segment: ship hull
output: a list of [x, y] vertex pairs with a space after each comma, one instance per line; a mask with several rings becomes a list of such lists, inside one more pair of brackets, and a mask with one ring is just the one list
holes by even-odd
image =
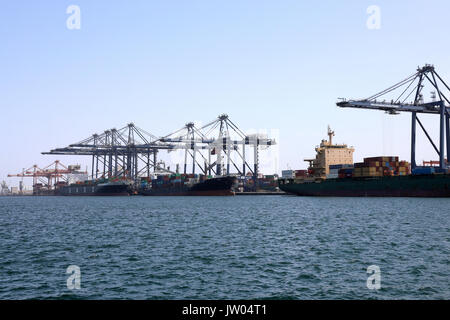
[[330, 179], [320, 182], [298, 183], [293, 180], [289, 181], [280, 181], [279, 185], [280, 189], [290, 194], [301, 196], [350, 197], [450, 197], [450, 175], [439, 174], [441, 175], [428, 175], [408, 176], [369, 178]]
[[57, 190], [56, 194], [63, 196], [130, 196], [130, 186], [127, 184], [102, 184], [100, 185], [78, 185], [64, 186]]
[[225, 190], [203, 191], [181, 191], [172, 190], [167, 192], [163, 191], [142, 191], [141, 194], [147, 196], [232, 196], [236, 194], [233, 191], [229, 190]]
[[218, 178], [212, 178], [196, 184], [190, 187], [182, 185], [178, 186], [172, 186], [162, 187], [140, 190], [140, 195], [151, 196], [232, 196], [236, 193], [232, 190], [236, 180], [234, 177], [220, 177]]

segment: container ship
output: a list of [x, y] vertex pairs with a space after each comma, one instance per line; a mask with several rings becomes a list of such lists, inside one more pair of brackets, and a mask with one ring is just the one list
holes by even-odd
[[344, 144], [339, 145], [331, 143], [334, 132], [328, 129], [329, 140], [322, 140], [320, 146], [316, 148], [316, 157], [312, 159], [306, 159], [310, 164], [307, 170], [297, 170], [290, 175], [284, 175], [279, 181], [279, 188], [287, 193], [300, 196], [328, 196], [351, 197], [450, 197], [450, 173], [447, 168], [445, 170], [429, 166], [419, 167], [411, 171], [410, 164], [405, 161], [399, 161], [399, 157], [385, 156], [365, 158], [362, 163], [353, 163], [353, 155], [354, 149]]
[[252, 194], [256, 192], [265, 193], [270, 193], [279, 191], [278, 184], [278, 175], [264, 175], [260, 174], [256, 179], [253, 174], [249, 173], [245, 176], [241, 176], [238, 180], [238, 184], [236, 190], [239, 194], [246, 193]]
[[145, 196], [231, 196], [235, 194], [234, 189], [237, 182], [237, 178], [233, 176], [224, 176], [216, 177], [192, 174], [172, 174], [170, 175], [161, 175], [151, 178], [145, 178], [141, 179], [141, 186], [138, 193]]
[[68, 185], [61, 185], [57, 187], [54, 191], [55, 195], [66, 196], [127, 196], [132, 194], [133, 190], [132, 185], [132, 181], [127, 179], [119, 178], [108, 179], [90, 180], [76, 183]]

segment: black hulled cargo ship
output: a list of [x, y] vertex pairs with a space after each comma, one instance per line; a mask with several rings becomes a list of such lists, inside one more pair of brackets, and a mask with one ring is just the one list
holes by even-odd
[[127, 196], [132, 194], [132, 183], [130, 180], [122, 179], [114, 179], [112, 180], [103, 180], [85, 181], [81, 183], [78, 183], [65, 186], [62, 186], [55, 190], [55, 195], [68, 196]]
[[448, 169], [442, 169], [429, 166], [418, 167], [411, 170], [411, 164], [405, 161], [399, 161], [399, 157], [385, 156], [364, 158], [364, 162], [353, 163], [353, 148], [349, 148], [345, 145], [336, 145], [331, 142], [334, 132], [329, 129], [329, 140], [322, 140], [320, 146], [316, 148], [316, 158], [305, 160], [311, 163], [308, 170], [297, 170], [294, 176], [279, 180], [279, 188], [286, 193], [301, 196], [355, 197], [450, 197], [450, 173]]
[[426, 174], [424, 175], [390, 176], [380, 177], [336, 178], [338, 179], [314, 180], [310, 181], [306, 180], [301, 180], [287, 179], [280, 181], [280, 189], [288, 193], [300, 196], [357, 197], [450, 197], [450, 174]]
[[231, 196], [235, 194], [234, 189], [237, 181], [236, 177], [230, 176], [213, 177], [209, 176], [187, 175], [173, 174], [175, 175], [162, 175], [158, 176], [154, 179], [141, 180], [141, 187], [139, 190], [139, 194], [147, 196]]

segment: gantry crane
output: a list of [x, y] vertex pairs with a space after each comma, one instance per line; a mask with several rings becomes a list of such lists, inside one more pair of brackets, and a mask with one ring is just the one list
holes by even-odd
[[[136, 180], [145, 172], [149, 177], [151, 167], [153, 171], [173, 173], [169, 168], [163, 168], [157, 160], [156, 154], [161, 151], [167, 151], [184, 150], [184, 173], [187, 173], [187, 163], [188, 157], [192, 157], [192, 173], [195, 173], [197, 166], [204, 174], [227, 175], [231, 173], [231, 163], [240, 175], [244, 176], [247, 168], [257, 180], [259, 160], [258, 150], [276, 144], [275, 140], [259, 135], [245, 135], [229, 118], [227, 114], [223, 114], [200, 128], [197, 128], [193, 122], [188, 123], [180, 129], [170, 134], [159, 138], [137, 127], [132, 123], [118, 130], [114, 129], [108, 130], [101, 134], [95, 134], [88, 138], [64, 148], [58, 148], [42, 154], [63, 155], [83, 155], [92, 156], [92, 178], [102, 177], [123, 176]], [[245, 153], [248, 146], [254, 147], [254, 163], [253, 167], [247, 162]], [[242, 165], [232, 160], [231, 153], [236, 153], [242, 161]], [[215, 157], [214, 162], [210, 157]], [[226, 167], [224, 163], [226, 159]]]
[[[230, 175], [232, 164], [239, 175], [244, 176], [247, 168], [256, 179], [258, 175], [259, 159], [259, 148], [262, 147], [266, 148], [276, 144], [275, 140], [261, 135], [247, 135], [240, 130], [229, 118], [227, 114], [222, 114], [214, 120], [198, 129], [193, 122], [189, 123], [179, 130], [171, 134], [159, 139], [159, 141], [166, 143], [170, 143], [170, 150], [179, 149], [185, 149], [185, 156], [184, 173], [186, 173], [187, 156], [191, 155], [193, 162], [192, 172], [194, 173], [197, 165], [204, 174], [211, 174], [211, 170], [215, 175]], [[246, 146], [254, 147], [254, 162], [253, 167], [249, 164], [246, 158]], [[232, 157], [232, 153], [238, 154], [238, 159], [242, 160], [241, 164], [235, 162]], [[197, 160], [196, 154], [200, 154], [204, 162], [204, 167]], [[208, 151], [207, 157], [201, 152], [203, 149]], [[211, 156], [217, 158], [212, 162]]]
[[[449, 102], [450, 92], [450, 87], [446, 84], [435, 70], [433, 65], [426, 64], [423, 68], [419, 67], [415, 73], [402, 81], [368, 98], [360, 100], [349, 100], [341, 99], [341, 101], [337, 102], [337, 106], [345, 108], [347, 107], [354, 108], [378, 110], [384, 111], [390, 114], [397, 114], [400, 112], [409, 112], [412, 114], [411, 130], [411, 165], [412, 169], [416, 168], [416, 124], [417, 122], [439, 156], [439, 166], [442, 170], [446, 168], [445, 153], [450, 156], [450, 126], [449, 122], [450, 114]], [[435, 144], [418, 117], [418, 114], [436, 114], [440, 116], [440, 138], [439, 149]], [[434, 91], [432, 93], [432, 101], [424, 102], [422, 91], [426, 83], [431, 85]], [[395, 96], [386, 102], [386, 99], [380, 101], [379, 99], [390, 94]], [[409, 97], [415, 97], [412, 101], [408, 102]], [[396, 94], [400, 91], [400, 95]], [[440, 88], [439, 84], [443, 85]]]
[[[41, 152], [45, 155], [83, 155], [92, 157], [91, 174], [93, 179], [100, 178], [125, 177], [134, 179], [144, 172], [149, 176], [151, 168], [155, 169], [166, 170], [163, 168], [158, 168], [157, 163], [157, 154], [159, 149], [169, 148], [167, 146], [154, 141], [159, 138], [130, 123], [123, 128], [106, 130], [101, 134], [95, 134], [79, 142], [72, 144], [67, 147], [54, 149], [48, 152]], [[144, 167], [139, 167], [139, 163], [144, 163]]]
[[[41, 169], [38, 165], [34, 165], [28, 169], [24, 169], [21, 173], [17, 174], [8, 174], [8, 177], [32, 178], [33, 178], [33, 185], [34, 187], [38, 185], [38, 182], [42, 183], [46, 188], [50, 189], [59, 183], [61, 179], [67, 183], [66, 175], [73, 173], [76, 171], [63, 165], [58, 159], [49, 165]], [[84, 173], [82, 172], [76, 172], [79, 173]]]
[[9, 187], [8, 186], [5, 181], [2, 181], [1, 185], [1, 189], [0, 194], [3, 195], [9, 195], [10, 193]]

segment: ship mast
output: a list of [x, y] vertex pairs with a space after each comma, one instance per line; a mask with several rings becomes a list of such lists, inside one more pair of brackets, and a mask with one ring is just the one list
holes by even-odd
[[330, 147], [332, 144], [332, 137], [335, 135], [334, 130], [333, 132], [328, 124], [328, 129], [329, 143]]

